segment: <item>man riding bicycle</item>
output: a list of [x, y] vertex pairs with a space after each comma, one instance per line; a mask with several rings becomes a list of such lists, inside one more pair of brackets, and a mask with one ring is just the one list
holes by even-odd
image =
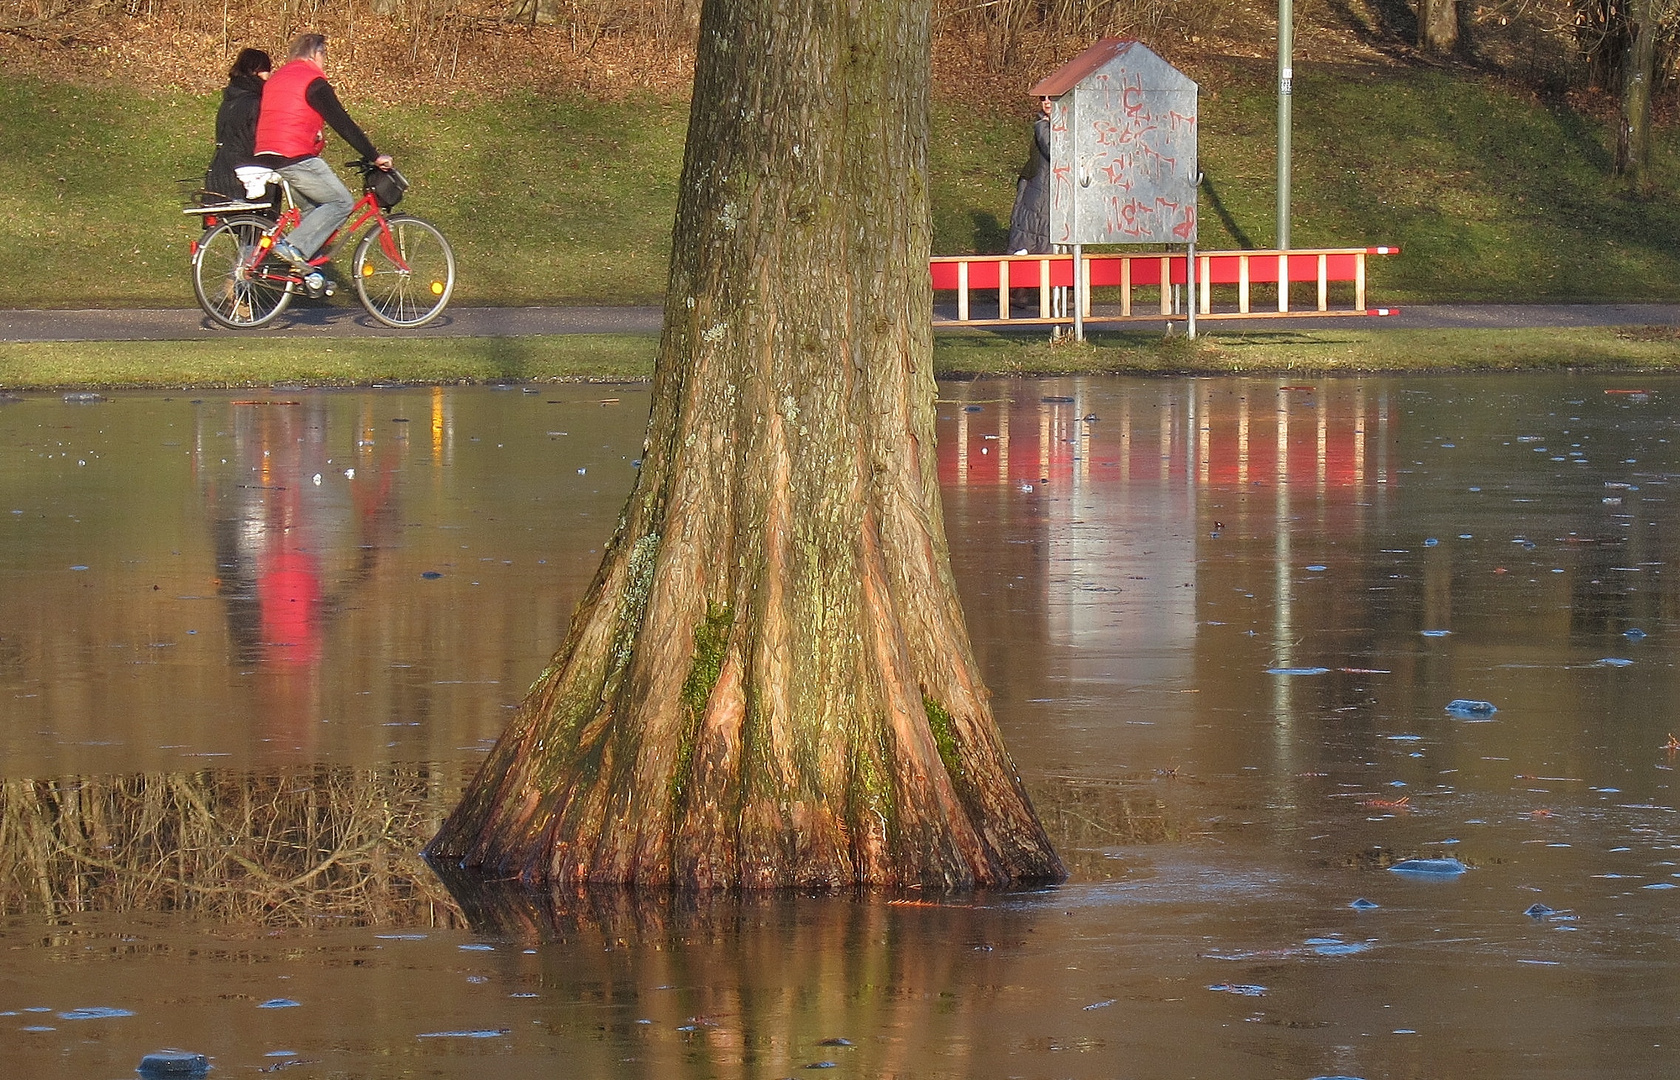
[[327, 39], [320, 33], [303, 33], [294, 40], [288, 61], [273, 72], [264, 87], [255, 140], [256, 161], [277, 171], [289, 184], [294, 195], [312, 206], [295, 229], [273, 247], [273, 253], [305, 274], [304, 283], [312, 295], [324, 288], [324, 277], [308, 264], [331, 235], [345, 223], [356, 201], [320, 154], [325, 144], [324, 125], [329, 125], [365, 159], [384, 169], [392, 167], [392, 157], [380, 153], [345, 110], [323, 73]]

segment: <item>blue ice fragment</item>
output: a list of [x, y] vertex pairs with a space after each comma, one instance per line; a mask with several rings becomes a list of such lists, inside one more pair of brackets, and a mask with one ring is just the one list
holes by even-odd
[[1543, 919], [1548, 916], [1554, 914], [1555, 910], [1544, 904], [1538, 902], [1525, 909], [1524, 914], [1532, 918], [1539, 919]]
[[433, 580], [438, 579], [443, 576], [441, 572], [433, 571], [426, 571], [421, 573], [422, 579]]
[[1377, 909], [1381, 906], [1375, 902], [1365, 898], [1361, 897], [1352, 901], [1348, 906], [1355, 910], [1364, 911]]
[[1468, 867], [1456, 858], [1422, 858], [1405, 860], [1388, 867], [1391, 872], [1417, 877], [1444, 878], [1456, 877], [1466, 872]]
[[1497, 708], [1490, 702], [1470, 699], [1454, 699], [1445, 706], [1445, 711], [1449, 714], [1460, 718], [1471, 719], [1484, 719], [1490, 717], [1497, 712]]
[[144, 1054], [136, 1071], [147, 1079], [167, 1077], [196, 1077], [205, 1075], [210, 1069], [208, 1059], [202, 1054], [173, 1050]]
[[60, 1019], [67, 1020], [78, 1020], [112, 1018], [134, 1016], [133, 1012], [125, 1009], [106, 1007], [85, 1007], [62, 1012], [57, 1014]]
[[287, 998], [274, 998], [261, 1003], [258, 1007], [265, 1009], [276, 1009], [301, 1007], [301, 1003], [295, 1000]]
[[464, 1038], [483, 1039], [500, 1037], [508, 1034], [511, 1029], [474, 1029], [470, 1030], [457, 1030], [423, 1033], [416, 1037], [420, 1038]]
[[1403, 734], [1401, 735], [1392, 735], [1386, 738], [1390, 741], [1397, 741], [1410, 742], [1421, 741], [1421, 736], [1413, 734]]
[[1625, 667], [1632, 666], [1633, 662], [1631, 659], [1610, 657], [1605, 657], [1596, 662], [1597, 666], [1616, 667]]
[[1439, 543], [1438, 538], [1431, 537], [1424, 539], [1424, 547], [1436, 547]]
[[1288, 676], [1314, 676], [1328, 673], [1329, 669], [1325, 667], [1274, 667], [1267, 670], [1268, 674]]
[[1452, 631], [1444, 629], [1428, 629], [1421, 631], [1422, 636], [1436, 638], [1450, 636]]
[[1458, 539], [1464, 540], [1468, 540], [1473, 539], [1473, 534], [1469, 533], [1462, 533], [1458, 535]]
[[1266, 987], [1254, 984], [1242, 984], [1220, 983], [1207, 986], [1210, 991], [1229, 993], [1241, 996], [1257, 997], [1266, 994]]
[[1645, 889], [1656, 890], [1664, 890], [1673, 889], [1679, 887], [1672, 883], [1666, 882], [1658, 882], [1641, 886]]
[[1083, 1007], [1083, 1011], [1092, 1011], [1111, 1006], [1116, 1003], [1117, 999], [1108, 999], [1090, 1004]]
[[821, 1061], [808, 1064], [804, 1068], [809, 1069], [827, 1069], [838, 1068], [837, 1063], [830, 1061]]
[[1334, 1075], [1328, 1075], [1311, 1078], [1311, 1080], [1363, 1080], [1363, 1078], [1338, 1074]]
[[263, 1056], [272, 1058], [279, 1057], [293, 1057], [297, 1056], [298, 1051], [287, 1049], [267, 1051]]
[[494, 946], [490, 944], [480, 943], [461, 944], [457, 948], [463, 951], [494, 951]]
[[1633, 641], [1643, 640], [1647, 636], [1646, 632], [1639, 628], [1635, 627], [1624, 631], [1623, 637]]
[[1332, 938], [1312, 938], [1305, 942], [1317, 956], [1336, 956], [1351, 955], [1367, 951], [1370, 946], [1365, 942], [1346, 942]]
[[1305, 567], [1306, 570], [1310, 572], [1323, 572], [1327, 570], [1327, 566], [1320, 564], [1313, 564]]

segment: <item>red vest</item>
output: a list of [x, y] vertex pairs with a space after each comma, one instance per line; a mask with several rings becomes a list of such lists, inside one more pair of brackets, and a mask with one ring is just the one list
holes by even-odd
[[318, 155], [324, 147], [323, 117], [306, 101], [306, 89], [315, 79], [324, 77], [323, 69], [311, 60], [299, 58], [287, 62], [274, 71], [264, 86], [255, 139], [255, 153], [294, 158]]

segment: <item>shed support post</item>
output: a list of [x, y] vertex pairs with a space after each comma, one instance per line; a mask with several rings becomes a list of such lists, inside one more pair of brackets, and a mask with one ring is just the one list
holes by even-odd
[[1186, 270], [1187, 274], [1186, 289], [1187, 337], [1193, 340], [1197, 334], [1197, 277], [1196, 244], [1192, 241], [1188, 246], [1186, 256]]
[[1083, 319], [1085, 299], [1085, 276], [1083, 272], [1083, 264], [1082, 245], [1076, 244], [1072, 246], [1073, 256], [1073, 267], [1072, 304], [1074, 333], [1076, 341], [1082, 342], [1085, 340]]

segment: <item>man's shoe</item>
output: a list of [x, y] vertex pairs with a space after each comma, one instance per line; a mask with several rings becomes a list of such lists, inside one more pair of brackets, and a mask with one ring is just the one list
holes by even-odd
[[299, 270], [307, 274], [311, 269], [308, 259], [287, 241], [282, 240], [275, 243], [271, 249], [271, 254]]

